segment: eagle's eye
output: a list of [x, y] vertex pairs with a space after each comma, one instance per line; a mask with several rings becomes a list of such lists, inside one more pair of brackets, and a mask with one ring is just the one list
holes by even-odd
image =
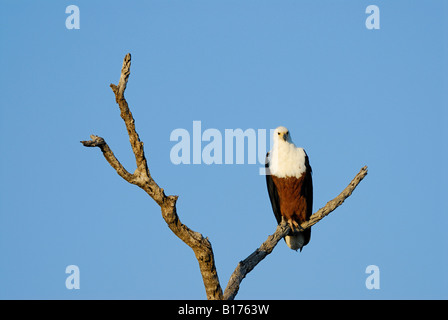
[[279, 135], [282, 133], [278, 132], [278, 136]]

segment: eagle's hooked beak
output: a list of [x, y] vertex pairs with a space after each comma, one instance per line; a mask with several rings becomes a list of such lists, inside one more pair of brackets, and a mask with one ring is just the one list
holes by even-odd
[[283, 133], [282, 135], [282, 139], [285, 141], [287, 141], [287, 133]]

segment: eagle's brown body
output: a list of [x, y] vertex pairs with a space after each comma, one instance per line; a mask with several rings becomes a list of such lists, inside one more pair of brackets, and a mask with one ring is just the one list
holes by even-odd
[[296, 221], [299, 225], [309, 219], [308, 212], [308, 207], [307, 198], [303, 191], [304, 190], [303, 185], [306, 180], [306, 176], [304, 173], [299, 179], [291, 177], [283, 178], [279, 178], [275, 176], [272, 176], [273, 182], [277, 189], [279, 196], [279, 203], [281, 215], [288, 221]]

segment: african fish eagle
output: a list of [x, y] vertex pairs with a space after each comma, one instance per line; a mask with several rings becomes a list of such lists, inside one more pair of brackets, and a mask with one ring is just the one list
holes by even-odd
[[304, 230], [299, 226], [304, 222], [308, 220], [312, 214], [313, 197], [312, 170], [310, 166], [308, 157], [304, 149], [296, 147], [292, 141], [290, 134], [287, 128], [281, 126], [276, 128], [273, 134], [273, 145], [272, 150], [267, 153], [266, 160], [266, 178], [268, 191], [273, 211], [278, 224], [280, 224], [282, 217], [288, 222], [291, 227], [291, 233], [285, 237], [286, 244], [293, 250], [302, 250], [303, 246], [307, 245], [310, 239], [311, 233], [311, 227]]

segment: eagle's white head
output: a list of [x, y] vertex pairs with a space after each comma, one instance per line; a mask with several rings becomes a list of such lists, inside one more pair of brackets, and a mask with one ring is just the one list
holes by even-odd
[[291, 137], [289, 131], [286, 127], [280, 126], [274, 130], [273, 139], [273, 143], [276, 144], [283, 142], [287, 142], [292, 143]]
[[275, 129], [273, 135], [273, 147], [269, 154], [269, 169], [271, 174], [280, 177], [294, 177], [298, 178], [306, 171], [305, 160], [305, 151], [301, 148], [297, 148], [292, 141], [289, 131], [286, 127], [280, 126]]

